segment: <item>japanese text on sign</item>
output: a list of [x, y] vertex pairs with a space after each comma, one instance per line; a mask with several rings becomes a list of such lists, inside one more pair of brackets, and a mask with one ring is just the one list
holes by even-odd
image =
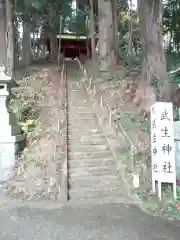
[[152, 165], [152, 180], [155, 181], [165, 182], [169, 183], [173, 183], [176, 181], [175, 164], [175, 159], [174, 136], [174, 131], [173, 112], [172, 103], [158, 102], [151, 106], [151, 143]]

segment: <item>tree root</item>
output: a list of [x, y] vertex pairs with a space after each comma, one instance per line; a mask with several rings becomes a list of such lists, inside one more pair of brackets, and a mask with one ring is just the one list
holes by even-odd
[[150, 109], [151, 105], [155, 103], [156, 99], [156, 96], [154, 92], [154, 89], [146, 84], [139, 82], [139, 84], [135, 84], [126, 90], [125, 93], [126, 98], [125, 103], [126, 105], [128, 102], [132, 102], [138, 110], [138, 114], [142, 115], [145, 117], [143, 118], [148, 118], [150, 113]]

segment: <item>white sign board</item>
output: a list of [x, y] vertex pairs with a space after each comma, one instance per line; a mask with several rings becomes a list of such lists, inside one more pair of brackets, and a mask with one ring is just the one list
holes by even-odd
[[151, 142], [152, 176], [152, 189], [155, 193], [155, 182], [158, 181], [158, 195], [160, 199], [162, 198], [161, 183], [172, 183], [173, 185], [174, 198], [176, 198], [176, 177], [175, 152], [174, 133], [173, 112], [173, 108], [172, 103], [161, 102], [157, 102], [151, 106]]

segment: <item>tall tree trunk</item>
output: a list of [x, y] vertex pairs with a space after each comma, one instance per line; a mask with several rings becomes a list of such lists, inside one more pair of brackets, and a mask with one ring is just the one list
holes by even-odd
[[0, 65], [4, 65], [6, 69], [7, 67], [7, 60], [6, 43], [6, 17], [5, 13], [6, 11], [5, 2], [4, 0], [0, 0]]
[[58, 58], [58, 44], [56, 28], [54, 21], [54, 20], [56, 17], [56, 11], [51, 5], [51, 9], [50, 7], [48, 14], [49, 15], [48, 24], [48, 32], [50, 40], [50, 51], [51, 49], [50, 53], [51, 61], [53, 62], [57, 62]]
[[19, 42], [19, 35], [18, 26], [18, 22], [16, 18], [14, 21], [14, 64], [15, 72], [17, 67], [18, 67], [19, 63], [20, 50], [19, 45], [20, 45]]
[[113, 29], [114, 43], [114, 47], [116, 60], [117, 64], [119, 60], [119, 31], [118, 20], [118, 16], [119, 12], [117, 4], [117, 0], [111, 0], [112, 2], [113, 23]]
[[89, 43], [89, 31], [90, 33], [89, 28], [89, 18], [90, 17], [86, 16], [86, 44], [87, 58], [91, 57], [90, 56]]
[[172, 87], [174, 87], [173, 83], [171, 84], [168, 80], [165, 52], [164, 53], [162, 32], [161, 28], [162, 18], [161, 0], [139, 0], [138, 5], [140, 14], [141, 32], [142, 36], [141, 37], [142, 41], [143, 57], [141, 68], [141, 77], [135, 100], [135, 103], [139, 104], [142, 103], [146, 111], [150, 110], [150, 106], [156, 99], [155, 95], [159, 97], [159, 99], [164, 99], [168, 102], [171, 98]]
[[57, 38], [56, 31], [52, 29], [52, 32], [50, 34], [50, 39], [51, 55], [51, 61], [53, 62], [57, 62], [58, 52], [58, 43]]
[[30, 64], [32, 60], [31, 45], [31, 31], [30, 18], [30, 14], [29, 14], [31, 10], [32, 0], [24, 0], [25, 9], [23, 17], [23, 40], [22, 44], [23, 48], [23, 58], [25, 66], [28, 70], [28, 67]]
[[61, 14], [60, 16], [59, 27], [59, 35], [58, 50], [58, 63], [60, 66], [61, 58], [61, 43], [62, 29], [62, 22], [63, 18]]
[[29, 23], [25, 22], [23, 24], [23, 44], [22, 42], [23, 50], [23, 58], [26, 69], [30, 64], [32, 59], [31, 52], [31, 27]]
[[33, 31], [33, 39], [31, 40], [32, 42], [31, 46], [32, 58], [34, 61], [36, 58], [36, 37], [35, 28]]
[[7, 39], [7, 70], [8, 76], [12, 77], [13, 79], [14, 75], [14, 32], [13, 15], [13, 5], [11, 0], [6, 0], [6, 19], [7, 25], [6, 23]]
[[113, 35], [112, 8], [111, 0], [98, 0], [99, 18], [99, 32], [100, 48], [99, 50], [101, 70], [104, 71], [108, 70], [109, 67], [115, 64], [116, 64], [116, 60], [115, 56], [114, 45], [113, 40], [114, 42]]
[[132, 51], [132, 33], [133, 35], [132, 30], [133, 30], [132, 27], [132, 0], [130, 0], [130, 4], [129, 13], [130, 16], [129, 21], [129, 27], [128, 25], [129, 30], [129, 34], [128, 47], [128, 54], [131, 55]]
[[90, 0], [90, 29], [91, 35], [90, 33], [91, 37], [91, 55], [93, 63], [94, 65], [96, 61], [96, 55], [95, 40], [95, 25], [94, 10], [94, 1], [92, 0]]

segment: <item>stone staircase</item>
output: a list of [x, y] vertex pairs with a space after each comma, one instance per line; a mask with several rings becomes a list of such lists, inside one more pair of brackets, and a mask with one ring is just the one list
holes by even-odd
[[118, 175], [117, 169], [103, 132], [100, 128], [92, 107], [91, 102], [89, 102], [87, 93], [79, 82], [80, 75], [75, 77], [77, 78], [68, 77], [68, 176], [68, 188], [69, 200], [73, 200], [77, 201], [82, 200], [88, 200], [109, 201], [116, 200], [125, 196], [126, 194], [126, 190], [121, 179]]

